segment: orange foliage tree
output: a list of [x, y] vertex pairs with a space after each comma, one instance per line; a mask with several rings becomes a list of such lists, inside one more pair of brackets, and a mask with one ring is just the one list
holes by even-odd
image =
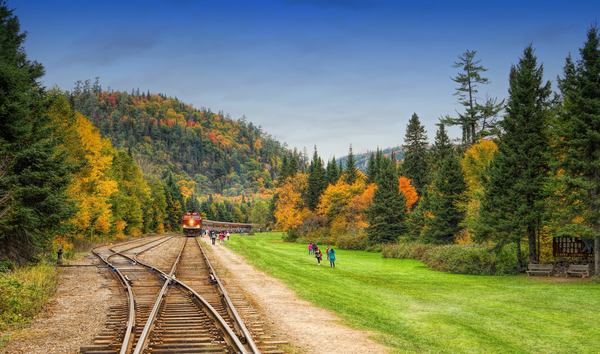
[[411, 180], [403, 176], [399, 176], [399, 192], [404, 193], [406, 200], [406, 207], [410, 213], [412, 205], [418, 200], [418, 195], [415, 188], [411, 184]]

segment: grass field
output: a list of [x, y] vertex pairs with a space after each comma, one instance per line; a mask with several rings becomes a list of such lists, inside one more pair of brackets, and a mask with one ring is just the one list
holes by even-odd
[[253, 236], [235, 236], [227, 243], [235, 248], [255, 267], [281, 280], [299, 296], [317, 306], [329, 309], [342, 318], [352, 327], [381, 334], [375, 339], [398, 353], [430, 352], [442, 353], [600, 353], [600, 284], [595, 280], [528, 278], [524, 275], [498, 277], [449, 274], [430, 270], [417, 260], [383, 259], [380, 254], [361, 251], [336, 250], [336, 268], [332, 270], [325, 258], [319, 267], [315, 258], [308, 255], [307, 245], [281, 242], [281, 233], [266, 233]]

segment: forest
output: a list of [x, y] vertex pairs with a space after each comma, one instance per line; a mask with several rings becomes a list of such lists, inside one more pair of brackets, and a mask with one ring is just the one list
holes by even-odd
[[[1, 16], [0, 85], [0, 157], [0, 261], [15, 264], [33, 261], [63, 245], [68, 251], [81, 241], [96, 242], [145, 234], [180, 231], [182, 211], [199, 210], [208, 219], [254, 223], [281, 230], [288, 241], [329, 243], [342, 248], [384, 252], [391, 245], [449, 245], [468, 250], [481, 246], [487, 254], [510, 254], [514, 264], [510, 272], [522, 272], [526, 264], [551, 260], [552, 238], [568, 235], [595, 239], [596, 263], [598, 259], [600, 226], [600, 53], [598, 29], [593, 24], [577, 58], [567, 56], [562, 77], [557, 80], [559, 92], [554, 93], [530, 44], [507, 75], [510, 83], [508, 99], [478, 98], [478, 87], [489, 83], [474, 50], [460, 54], [453, 67], [458, 69], [456, 95], [463, 112], [441, 117], [432, 143], [416, 112], [407, 122], [403, 145], [355, 156], [350, 145], [348, 156], [324, 162], [315, 145], [313, 156], [289, 148], [243, 117], [235, 120], [226, 114], [192, 106], [165, 94], [133, 89], [129, 92], [102, 89], [99, 78], [76, 82], [71, 92], [42, 86], [43, 65], [28, 58], [22, 45], [27, 32], [21, 32], [18, 20], [4, 5]], [[448, 138], [446, 126], [459, 126], [463, 133], [458, 142]]]

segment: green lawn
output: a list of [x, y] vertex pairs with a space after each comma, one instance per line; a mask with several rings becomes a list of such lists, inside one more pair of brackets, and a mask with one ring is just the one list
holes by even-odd
[[500, 277], [448, 274], [427, 269], [421, 262], [413, 260], [383, 259], [380, 254], [357, 251], [336, 250], [336, 268], [332, 270], [325, 258], [319, 267], [315, 258], [308, 255], [307, 244], [281, 243], [281, 233], [265, 233], [254, 236], [233, 236], [228, 244], [235, 248], [254, 266], [281, 280], [300, 297], [318, 306], [331, 310], [353, 327], [381, 333], [376, 340], [400, 353], [428, 352], [445, 353], [600, 353], [600, 285], [597, 281], [529, 279], [525, 275]]

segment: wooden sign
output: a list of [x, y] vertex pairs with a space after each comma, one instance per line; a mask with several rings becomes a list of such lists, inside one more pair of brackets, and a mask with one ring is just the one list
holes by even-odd
[[594, 258], [594, 238], [562, 237], [555, 237], [553, 240], [553, 256], [556, 257], [581, 258]]

